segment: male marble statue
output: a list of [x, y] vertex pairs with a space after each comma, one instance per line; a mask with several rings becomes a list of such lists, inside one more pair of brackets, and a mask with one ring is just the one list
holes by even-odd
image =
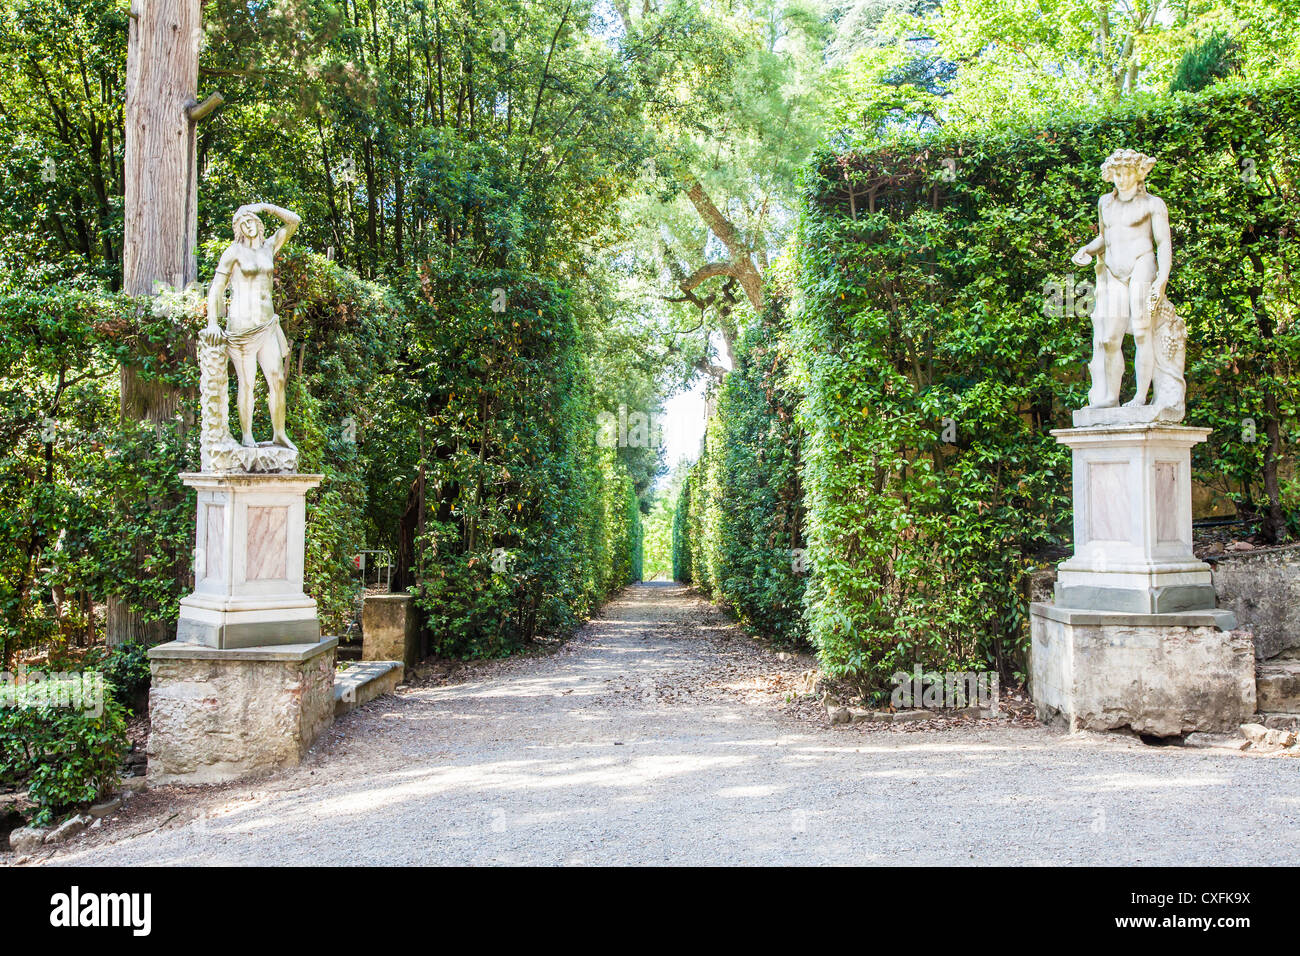
[[[241, 206], [233, 215], [234, 241], [222, 255], [207, 296], [208, 324], [201, 336], [201, 369], [203, 373], [203, 454], [205, 471], [285, 471], [296, 467], [296, 448], [286, 433], [285, 385], [288, 344], [272, 305], [274, 258], [302, 222], [296, 214], [267, 202]], [[268, 388], [267, 403], [274, 436], [270, 445], [259, 446], [252, 434], [256, 374], [259, 366]], [[227, 429], [226, 361], [234, 364], [237, 380], [237, 403], [242, 441], [236, 446]], [[268, 240], [259, 213], [275, 214], [284, 224]], [[218, 323], [224, 313], [227, 320], [224, 333]]]
[[[1135, 396], [1122, 407], [1135, 411], [1107, 416], [1107, 420], [1178, 422], [1184, 417], [1184, 373], [1186, 329], [1165, 295], [1172, 263], [1169, 217], [1165, 202], [1146, 190], [1145, 179], [1157, 160], [1139, 152], [1118, 148], [1101, 165], [1102, 179], [1115, 185], [1114, 191], [1099, 198], [1099, 234], [1073, 256], [1072, 262], [1083, 267], [1095, 261], [1096, 286], [1093, 319], [1093, 355], [1090, 365], [1089, 409], [1101, 409], [1118, 407], [1124, 368], [1122, 348], [1125, 332], [1134, 335], [1136, 384]], [[1154, 383], [1152, 405], [1147, 406], [1147, 395]]]

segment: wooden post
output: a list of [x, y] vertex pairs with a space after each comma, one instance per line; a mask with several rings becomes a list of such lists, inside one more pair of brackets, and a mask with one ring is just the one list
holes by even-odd
[[[131, 295], [153, 295], [159, 282], [180, 288], [197, 279], [197, 164], [191, 108], [195, 105], [202, 29], [200, 0], [132, 0], [127, 57], [125, 118], [124, 209], [123, 289]], [[120, 414], [124, 420], [148, 421], [158, 425], [176, 416], [184, 396], [179, 389], [141, 379], [134, 367], [123, 365], [120, 375]], [[147, 626], [123, 601], [109, 597], [107, 639], [111, 645], [134, 639], [150, 645], [169, 638], [160, 625]]]
[[131, 295], [153, 294], [156, 282], [183, 285], [198, 278], [194, 239], [197, 219], [197, 166], [189, 108], [196, 100], [199, 46], [202, 34], [200, 0], [133, 0], [128, 47], [126, 108], [124, 289]]

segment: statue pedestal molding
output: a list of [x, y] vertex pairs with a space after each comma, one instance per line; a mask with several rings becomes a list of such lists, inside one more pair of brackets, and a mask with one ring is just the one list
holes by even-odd
[[1216, 607], [1210, 566], [1198, 560], [1192, 552], [1191, 481], [1190, 448], [1206, 439], [1210, 429], [1160, 424], [1117, 424], [1052, 431], [1058, 442], [1071, 447], [1073, 460], [1074, 556], [1059, 566], [1056, 588], [1056, 605], [1074, 608], [1144, 613], [1163, 613]]
[[1031, 604], [1031, 686], [1039, 719], [1063, 722], [1071, 731], [1125, 729], [1161, 737], [1190, 733], [1235, 731], [1255, 710], [1254, 653], [1250, 632], [1237, 629], [1233, 613], [1217, 609], [1210, 567], [1193, 555], [1190, 450], [1209, 435], [1209, 429], [1143, 422], [1057, 430], [1052, 435], [1072, 449], [1075, 555], [1059, 565], [1054, 604]]
[[288, 644], [315, 644], [320, 638], [315, 601], [303, 592], [306, 492], [319, 484], [323, 476], [311, 474], [216, 474], [190, 473], [182, 475], [183, 483], [198, 490], [195, 560], [195, 591], [182, 599], [176, 640], [221, 649]]

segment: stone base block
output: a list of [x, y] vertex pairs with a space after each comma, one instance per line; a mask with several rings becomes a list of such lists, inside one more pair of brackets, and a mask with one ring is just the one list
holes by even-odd
[[1292, 714], [1300, 714], [1300, 660], [1290, 659], [1278, 659], [1258, 663], [1256, 686], [1258, 707], [1261, 712]]
[[334, 668], [337, 637], [310, 644], [221, 649], [174, 641], [151, 649], [150, 733], [147, 776], [150, 784], [211, 784], [297, 764], [334, 717]]
[[407, 668], [414, 667], [421, 660], [416, 609], [411, 595], [407, 594], [367, 595], [363, 606], [362, 626], [363, 642], [362, 661], [401, 661]]
[[1235, 630], [1235, 619], [1229, 611], [1209, 610], [1171, 614], [1134, 614], [1062, 608], [1051, 604], [1031, 604], [1031, 688], [1039, 720], [1064, 723], [1070, 731], [1129, 729], [1140, 734], [1167, 738], [1195, 732], [1235, 732], [1256, 710], [1254, 646], [1249, 630]]

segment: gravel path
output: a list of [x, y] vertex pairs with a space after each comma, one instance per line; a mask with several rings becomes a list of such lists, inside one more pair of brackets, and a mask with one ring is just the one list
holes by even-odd
[[1124, 737], [1068, 736], [1052, 730], [984, 721], [940, 730], [864, 724], [830, 728], [819, 710], [786, 700], [807, 660], [777, 655], [747, 637], [695, 593], [680, 586], [645, 584], [626, 589], [572, 640], [551, 654], [461, 666], [374, 702], [343, 718], [301, 767], [255, 782], [186, 790], [163, 787], [136, 797], [106, 827], [60, 849], [48, 863], [123, 864], [1294, 864], [1300, 861], [1300, 760], [1147, 746]]

